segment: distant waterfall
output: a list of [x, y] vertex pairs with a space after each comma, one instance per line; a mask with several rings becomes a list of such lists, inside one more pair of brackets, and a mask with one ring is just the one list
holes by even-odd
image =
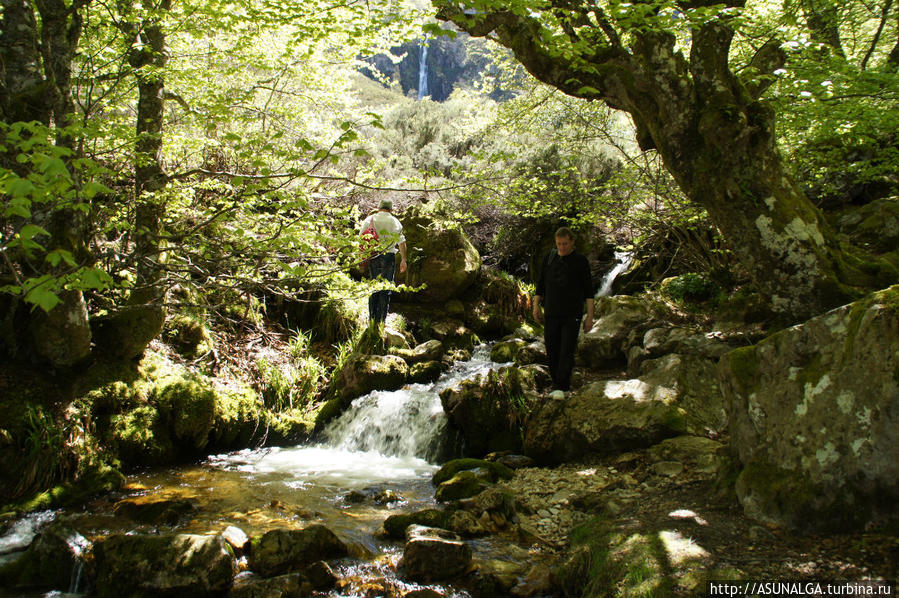
[[428, 87], [428, 68], [427, 64], [428, 52], [428, 46], [427, 41], [422, 41], [420, 48], [419, 69], [418, 92], [418, 99], [420, 100], [431, 94]]
[[599, 289], [596, 294], [596, 297], [608, 296], [612, 290], [612, 286], [616, 277], [628, 268], [631, 264], [633, 259], [631, 253], [627, 252], [615, 252], [615, 257], [616, 263], [612, 270], [605, 275], [602, 280]]

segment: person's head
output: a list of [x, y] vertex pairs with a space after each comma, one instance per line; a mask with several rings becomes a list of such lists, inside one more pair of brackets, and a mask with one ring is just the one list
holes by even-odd
[[392, 211], [393, 202], [389, 199], [382, 199], [379, 204], [379, 210], [386, 211]]
[[575, 240], [573, 232], [567, 227], [560, 227], [555, 233], [555, 240], [557, 251], [560, 256], [565, 256], [571, 253], [574, 249], [574, 242]]

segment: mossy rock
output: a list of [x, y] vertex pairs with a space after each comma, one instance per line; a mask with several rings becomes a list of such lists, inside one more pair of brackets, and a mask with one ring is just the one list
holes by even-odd
[[446, 511], [437, 509], [426, 509], [411, 513], [391, 515], [384, 521], [383, 526], [386, 533], [390, 538], [400, 540], [405, 538], [406, 529], [412, 524], [422, 525], [430, 527], [445, 528], [450, 517], [450, 513]]
[[193, 358], [206, 354], [214, 348], [214, 343], [209, 330], [205, 322], [195, 316], [186, 314], [175, 314], [167, 319], [163, 331], [163, 338], [182, 355]]
[[514, 362], [519, 351], [528, 344], [527, 341], [520, 339], [512, 339], [512, 340], [497, 342], [492, 348], [490, 354], [490, 360], [499, 363], [505, 363]]
[[474, 471], [466, 470], [457, 473], [447, 481], [440, 483], [435, 494], [435, 498], [440, 502], [446, 502], [460, 500], [473, 497], [486, 489], [488, 485], [480, 475]]
[[497, 462], [471, 458], [463, 458], [449, 461], [442, 466], [432, 477], [432, 482], [436, 487], [447, 481], [461, 471], [472, 470], [481, 468], [490, 472], [492, 477], [491, 482], [494, 483], [501, 479], [507, 480], [512, 478], [514, 474], [513, 470]]
[[413, 364], [410, 369], [409, 378], [409, 382], [422, 384], [435, 382], [439, 378], [443, 371], [443, 366], [442, 362], [436, 361], [428, 361]]
[[291, 572], [301, 571], [306, 567], [319, 560], [344, 557], [348, 554], [347, 546], [329, 529], [323, 525], [315, 524], [301, 530], [276, 529], [252, 539], [252, 548], [250, 554], [250, 568], [255, 572], [266, 577]]

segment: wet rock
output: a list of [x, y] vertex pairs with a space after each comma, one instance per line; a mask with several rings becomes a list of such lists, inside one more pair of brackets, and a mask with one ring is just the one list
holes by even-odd
[[351, 490], [350, 492], [346, 493], [343, 497], [344, 502], [348, 504], [359, 504], [363, 503], [368, 499], [368, 495], [362, 491], [356, 490]]
[[413, 513], [392, 515], [387, 518], [383, 524], [384, 529], [388, 537], [395, 539], [401, 539], [405, 538], [407, 528], [412, 525], [415, 524], [431, 527], [443, 528], [447, 527], [448, 514], [444, 511], [437, 509], [425, 509]]
[[314, 590], [311, 583], [299, 573], [292, 573], [270, 578], [263, 578], [254, 575], [238, 576], [228, 598], [278, 598], [282, 597], [305, 598], [312, 596]]
[[444, 346], [439, 340], [433, 339], [416, 346], [412, 351], [409, 361], [412, 364], [431, 361], [441, 361], [444, 354]]
[[401, 501], [403, 498], [394, 491], [389, 489], [379, 491], [374, 497], [375, 504], [382, 505], [389, 504]]
[[320, 525], [313, 525], [301, 530], [272, 530], [253, 540], [250, 561], [250, 569], [266, 578], [288, 572], [302, 571], [310, 564], [322, 559], [339, 558], [348, 554], [347, 546], [327, 527]]
[[510, 595], [522, 598], [551, 595], [553, 592], [552, 572], [549, 567], [541, 565], [533, 565], [527, 572], [517, 585], [510, 590]]
[[172, 500], [155, 500], [147, 501], [139, 499], [129, 499], [118, 502], [113, 508], [116, 515], [126, 517], [141, 523], [175, 525], [180, 521], [190, 516], [196, 511], [196, 507], [191, 501], [178, 499]]
[[76, 530], [61, 522], [54, 522], [46, 527], [39, 533], [31, 544], [18, 559], [0, 568], [0, 586], [23, 590], [27, 589], [38, 590], [65, 590], [70, 588], [73, 582], [79, 574], [85, 554], [90, 551], [91, 543]]
[[243, 530], [235, 526], [228, 526], [222, 533], [223, 539], [236, 551], [238, 555], [243, 554], [249, 546], [249, 538]]
[[466, 470], [457, 473], [447, 481], [440, 483], [435, 493], [435, 497], [438, 501], [443, 502], [458, 500], [471, 497], [483, 491], [487, 486], [483, 478], [473, 471]]
[[759, 521], [797, 528], [855, 528], [883, 513], [894, 513], [899, 494], [899, 303], [899, 286], [895, 286], [772, 335], [756, 345], [733, 351], [722, 358], [720, 371], [729, 403], [731, 446], [744, 468], [736, 483], [737, 494], [746, 514]]
[[491, 597], [507, 595], [511, 589], [518, 584], [519, 578], [525, 575], [527, 564], [522, 562], [512, 562], [494, 559], [477, 562], [477, 568], [473, 581], [473, 595], [480, 597]]
[[461, 575], [469, 569], [472, 559], [471, 548], [457, 534], [443, 529], [412, 525], [406, 531], [406, 541], [401, 564], [406, 579], [425, 582], [451, 579]]
[[222, 536], [204, 536], [185, 534], [166, 534], [162, 535], [113, 535], [96, 542], [94, 549], [96, 573], [96, 596], [118, 598], [122, 596], [154, 598], [161, 595], [206, 596], [220, 595], [231, 587], [237, 566], [233, 555]]
[[441, 402], [451, 427], [461, 432], [468, 456], [479, 456], [498, 451], [521, 452], [521, 427], [527, 415], [527, 396], [536, 397], [536, 387], [533, 379], [520, 369], [513, 367], [504, 367], [462, 382], [440, 392]]
[[425, 361], [413, 364], [410, 368], [408, 381], [411, 383], [422, 384], [434, 383], [440, 376], [444, 369], [442, 362], [438, 361]]
[[409, 592], [402, 595], [402, 598], [446, 598], [446, 595], [429, 588], [423, 588], [421, 589], [413, 590]]
[[329, 565], [323, 561], [317, 561], [305, 569], [304, 574], [316, 591], [323, 592], [328, 590], [334, 587], [338, 580], [337, 576]]

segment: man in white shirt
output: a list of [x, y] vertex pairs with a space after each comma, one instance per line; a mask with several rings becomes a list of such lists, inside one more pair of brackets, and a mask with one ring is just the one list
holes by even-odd
[[[384, 252], [372, 257], [369, 263], [369, 276], [373, 279], [380, 277], [388, 281], [394, 281], [396, 265], [396, 253], [399, 252], [401, 258], [399, 268], [401, 274], [407, 270], [406, 253], [406, 244], [402, 225], [397, 218], [392, 215], [392, 201], [388, 199], [380, 200], [379, 208], [377, 212], [367, 217], [361, 224], [361, 230], [363, 234], [371, 228], [377, 233], [379, 248], [389, 242]], [[369, 298], [369, 313], [371, 322], [385, 322], [387, 314], [391, 295], [391, 290], [384, 290], [373, 293]]]

